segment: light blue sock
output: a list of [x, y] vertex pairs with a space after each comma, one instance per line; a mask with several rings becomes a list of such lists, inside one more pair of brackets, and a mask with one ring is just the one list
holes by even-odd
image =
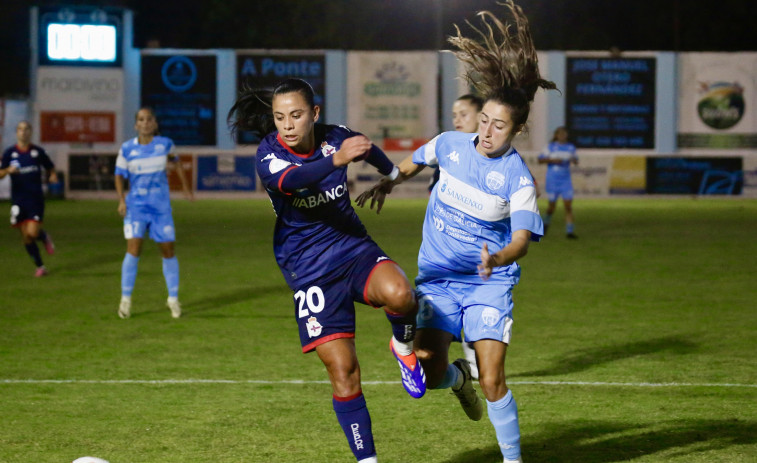
[[566, 233], [569, 234], [573, 233], [574, 231], [574, 225], [573, 223], [570, 223], [566, 224]]
[[129, 253], [126, 253], [122, 266], [122, 279], [121, 284], [122, 292], [122, 296], [131, 296], [134, 286], [138, 268], [139, 257], [134, 256]]
[[507, 394], [501, 399], [495, 402], [489, 402], [487, 399], [487, 406], [489, 418], [494, 427], [499, 445], [504, 458], [510, 460], [517, 460], [520, 456], [521, 452], [520, 445], [520, 434], [516, 401], [513, 399], [512, 392], [508, 390]]
[[178, 260], [175, 256], [171, 258], [163, 258], [163, 273], [168, 291], [169, 297], [178, 297], [179, 281], [179, 267]]
[[456, 366], [452, 364], [448, 364], [444, 377], [439, 385], [438, 385], [433, 389], [444, 389], [452, 387], [456, 383], [461, 372]]

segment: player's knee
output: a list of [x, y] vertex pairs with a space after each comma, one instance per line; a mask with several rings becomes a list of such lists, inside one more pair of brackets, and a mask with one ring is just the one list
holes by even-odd
[[506, 394], [508, 389], [505, 380], [504, 375], [494, 374], [496, 375], [488, 375], [484, 372], [480, 372], [479, 380], [479, 384], [484, 395], [489, 401], [495, 401], [502, 397]]
[[415, 293], [414, 291], [407, 282], [394, 282], [386, 286], [384, 295], [386, 308], [392, 312], [403, 314], [413, 313], [417, 308]]

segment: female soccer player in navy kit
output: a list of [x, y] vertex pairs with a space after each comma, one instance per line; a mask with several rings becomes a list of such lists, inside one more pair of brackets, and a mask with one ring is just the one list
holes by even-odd
[[4, 151], [0, 165], [0, 179], [10, 174], [12, 202], [10, 220], [12, 226], [19, 229], [25, 249], [36, 265], [35, 276], [40, 277], [49, 273], [43, 263], [36, 240], [43, 242], [47, 253], [52, 254], [56, 251], [50, 235], [42, 227], [44, 212], [44, 196], [42, 188], [42, 169], [48, 173], [48, 183], [57, 183], [58, 179], [54, 166], [44, 149], [31, 143], [32, 127], [27, 121], [22, 121], [17, 126], [16, 131], [17, 143]]
[[578, 165], [578, 159], [575, 146], [568, 141], [568, 130], [564, 127], [559, 127], [555, 130], [552, 140], [539, 155], [538, 160], [540, 164], [547, 164], [547, 170], [545, 188], [548, 195], [548, 205], [545, 216], [543, 218], [546, 232], [551, 222], [551, 217], [555, 210], [558, 198], [562, 196], [565, 211], [566, 231], [566, 236], [573, 239], [577, 238], [574, 232], [574, 219], [572, 207], [573, 193], [573, 188], [570, 169], [571, 164]]
[[489, 12], [480, 12], [485, 30], [478, 30], [483, 43], [464, 37], [459, 32], [449, 40], [458, 50], [456, 54], [476, 76], [471, 82], [485, 98], [476, 135], [453, 132], [443, 132], [400, 164], [400, 175], [394, 181], [384, 180], [358, 198], [358, 206], [368, 200], [380, 210], [386, 195], [396, 185], [428, 166], [440, 165], [440, 179], [429, 200], [423, 228], [423, 239], [418, 259], [419, 271], [416, 283], [419, 300], [418, 331], [415, 342], [416, 352], [427, 374], [428, 387], [438, 389], [451, 387], [469, 418], [479, 421], [483, 414], [483, 407], [473, 387], [468, 362], [461, 358], [449, 364], [448, 352], [451, 341], [458, 338], [463, 327], [466, 340], [474, 342], [479, 368], [479, 381], [486, 399], [488, 412], [505, 462], [521, 462], [519, 429], [516, 404], [506, 384], [505, 357], [512, 330], [512, 287], [519, 281], [520, 269], [516, 260], [526, 255], [530, 241], [538, 241], [543, 233], [543, 226], [538, 210], [533, 179], [524, 161], [511, 144], [526, 123], [533, 98], [538, 88], [555, 89], [555, 84], [541, 78], [527, 20], [521, 9], [509, 0], [503, 4], [514, 18], [514, 32]]
[[[151, 239], [158, 243], [163, 262], [163, 272], [168, 291], [167, 305], [173, 318], [181, 317], [181, 306], [178, 300], [179, 276], [179, 266], [174, 250], [175, 234], [166, 169], [168, 159], [175, 163], [185, 196], [191, 200], [193, 196], [180, 162], [173, 152], [174, 145], [171, 139], [158, 135], [158, 122], [151, 108], [141, 108], [136, 115], [135, 128], [138, 136], [123, 143], [116, 160], [115, 182], [118, 198], [118, 212], [124, 219], [124, 235], [127, 242], [127, 250], [122, 266], [122, 295], [118, 311], [119, 318], [131, 317], [131, 297], [136, 277], [143, 240], [148, 231]], [[124, 186], [126, 179], [129, 183], [128, 195]]]
[[355, 301], [375, 307], [383, 307], [392, 327], [390, 349], [397, 359], [401, 370], [403, 385], [411, 396], [418, 398], [425, 393], [425, 375], [412, 349], [417, 309], [414, 291], [401, 268], [388, 257], [370, 237], [351, 205], [347, 184], [347, 165], [355, 160], [365, 160], [389, 178], [396, 178], [398, 170], [380, 149], [364, 136], [345, 127], [318, 123], [320, 108], [314, 104], [314, 91], [308, 83], [300, 79], [287, 79], [268, 92], [250, 90], [242, 93], [228, 114], [234, 131], [253, 131], [266, 135], [260, 143], [257, 152], [257, 171], [273, 205], [276, 216], [273, 247], [276, 260], [287, 283], [292, 290], [296, 317], [303, 352], [315, 351], [325, 366], [333, 389], [333, 407], [355, 457], [361, 463], [377, 462], [370, 418], [362, 391], [359, 366], [355, 348]]

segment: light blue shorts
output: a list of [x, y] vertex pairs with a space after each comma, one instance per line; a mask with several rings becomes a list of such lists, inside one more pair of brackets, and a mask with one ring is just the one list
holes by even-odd
[[513, 320], [512, 315], [513, 303], [510, 285], [490, 284], [475, 284], [455, 282], [444, 280], [437, 280], [420, 284], [416, 289], [419, 306], [417, 321], [417, 328], [435, 328], [451, 333], [456, 341], [461, 341], [461, 329], [464, 330], [465, 342], [473, 342], [483, 339], [491, 339], [510, 344]]
[[164, 242], [175, 242], [175, 232], [174, 223], [171, 211], [157, 213], [150, 213], [143, 211], [138, 208], [127, 208], [127, 213], [124, 219], [124, 236], [127, 240], [135, 238], [143, 239], [147, 230], [149, 230], [149, 237], [154, 241], [159, 243]]
[[558, 177], [557, 179], [553, 179], [547, 178], [545, 186], [545, 190], [547, 194], [549, 202], [556, 202], [560, 196], [565, 200], [572, 200], [574, 195], [571, 177], [563, 178]]

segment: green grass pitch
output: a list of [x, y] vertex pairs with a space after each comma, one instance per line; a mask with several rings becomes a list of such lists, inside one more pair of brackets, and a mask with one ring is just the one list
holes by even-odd
[[[302, 462], [354, 462], [331, 408], [331, 394], [324, 369], [315, 355], [301, 355], [290, 294], [272, 256], [271, 241], [274, 216], [268, 200], [174, 202], [184, 316], [176, 321], [170, 317], [158, 250], [150, 240], [145, 243], [129, 321], [117, 318], [121, 262], [126, 249], [115, 201], [70, 201], [48, 201], [45, 224], [57, 243], [57, 254], [45, 259], [51, 275], [39, 280], [15, 230], [3, 226], [0, 241], [0, 462], [68, 462], [87, 454], [115, 463]], [[757, 200], [640, 198], [575, 201], [578, 241], [564, 238], [561, 208], [545, 240], [533, 244], [522, 261], [522, 281], [514, 290], [516, 323], [507, 362], [508, 381], [519, 404], [524, 462], [755, 462], [757, 453]], [[380, 462], [431, 463], [501, 462], [489, 419], [471, 423], [448, 391], [430, 391], [420, 400], [411, 399], [400, 386], [398, 368], [386, 345], [391, 331], [381, 312], [359, 305], [357, 345]], [[390, 199], [381, 215], [359, 212], [374, 239], [413, 277], [425, 201]], [[460, 354], [459, 345], [452, 345], [452, 358]]]

